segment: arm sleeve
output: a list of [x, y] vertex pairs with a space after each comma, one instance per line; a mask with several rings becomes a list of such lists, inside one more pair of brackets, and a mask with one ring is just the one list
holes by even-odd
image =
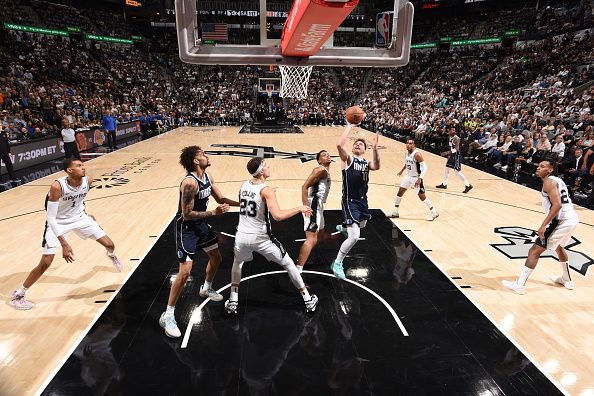
[[424, 178], [425, 175], [428, 169], [428, 168], [425, 162], [424, 161], [419, 163], [421, 172], [420, 173], [419, 177], [422, 178]]
[[53, 232], [58, 237], [63, 234], [57, 222], [56, 218], [59, 205], [59, 202], [47, 201], [47, 221], [48, 225]]

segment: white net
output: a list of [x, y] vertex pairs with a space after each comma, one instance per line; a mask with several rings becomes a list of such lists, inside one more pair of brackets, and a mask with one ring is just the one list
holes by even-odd
[[307, 91], [309, 79], [313, 68], [313, 66], [295, 66], [279, 65], [282, 79], [280, 94], [281, 97], [286, 98], [290, 98], [303, 99], [307, 98]]

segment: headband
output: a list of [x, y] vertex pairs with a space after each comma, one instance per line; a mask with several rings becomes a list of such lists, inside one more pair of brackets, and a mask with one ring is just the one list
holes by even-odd
[[251, 174], [254, 177], [256, 177], [261, 171], [262, 170], [265, 163], [265, 161], [262, 161], [261, 163], [255, 172]]

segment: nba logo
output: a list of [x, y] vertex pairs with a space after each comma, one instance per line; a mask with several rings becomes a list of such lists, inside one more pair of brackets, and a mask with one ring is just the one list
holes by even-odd
[[388, 12], [383, 12], [376, 15], [376, 46], [381, 47], [387, 47], [390, 42], [390, 26], [391, 28], [390, 13]]

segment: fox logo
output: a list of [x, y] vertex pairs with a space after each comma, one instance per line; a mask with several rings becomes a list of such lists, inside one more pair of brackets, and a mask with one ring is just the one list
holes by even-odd
[[[535, 231], [522, 227], [513, 226], [511, 227], [498, 227], [493, 230], [497, 234], [501, 234], [501, 237], [509, 242], [508, 244], [489, 244], [503, 254], [512, 259], [523, 259], [527, 258], [528, 252], [537, 234]], [[565, 248], [569, 259], [568, 264], [572, 269], [585, 276], [590, 265], [594, 264], [594, 260], [585, 254], [577, 251], [572, 250], [572, 248], [582, 243], [573, 236]], [[556, 252], [548, 250], [542, 253], [541, 257], [558, 259]]]

